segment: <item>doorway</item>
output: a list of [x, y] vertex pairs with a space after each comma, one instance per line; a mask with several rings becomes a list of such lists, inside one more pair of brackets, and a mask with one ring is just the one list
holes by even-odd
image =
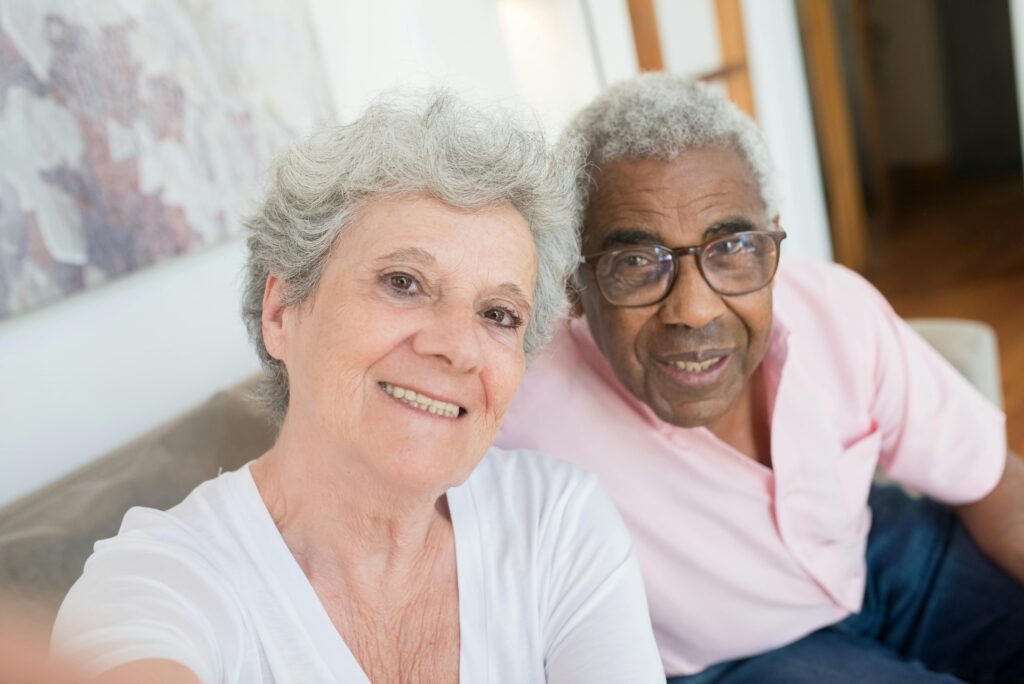
[[[831, 10], [838, 61], [850, 124], [848, 135], [865, 218], [863, 224], [864, 259], [853, 266], [875, 284], [903, 317], [957, 317], [981, 320], [994, 328], [999, 338], [1011, 448], [1024, 452], [1024, 182], [1009, 1], [973, 2], [961, 0], [807, 0]], [[810, 46], [806, 12], [801, 12], [809, 77], [813, 89], [813, 60], [821, 59]], [[823, 165], [830, 144], [818, 129]], [[825, 179], [830, 204], [837, 189]]]

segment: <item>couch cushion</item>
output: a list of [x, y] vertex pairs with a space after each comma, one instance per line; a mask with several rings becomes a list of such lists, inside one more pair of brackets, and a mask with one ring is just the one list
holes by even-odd
[[198, 484], [217, 475], [220, 470], [234, 470], [262, 453], [273, 444], [275, 430], [263, 412], [247, 397], [253, 386], [252, 381], [221, 393], [186, 414], [0, 510], [0, 597], [18, 602], [33, 618], [50, 624], [65, 593], [79, 576], [95, 542], [115, 535], [126, 511], [136, 505], [166, 510], [179, 502]]

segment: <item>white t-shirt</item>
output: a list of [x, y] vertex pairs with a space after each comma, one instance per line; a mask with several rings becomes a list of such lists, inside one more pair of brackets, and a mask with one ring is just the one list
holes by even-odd
[[[61, 607], [53, 632], [53, 650], [83, 660], [97, 673], [139, 659], [169, 659], [186, 665], [205, 684], [368, 682], [367, 677], [331, 621], [302, 570], [285, 545], [246, 466], [200, 485], [180, 504], [166, 512], [138, 507], [127, 512], [117, 537], [99, 542]], [[593, 477], [565, 463], [529, 452], [491, 449], [464, 484], [447, 492], [455, 538], [460, 618], [460, 682], [476, 684], [485, 682], [620, 683], [665, 682], [652, 632], [640, 574], [623, 521]]]

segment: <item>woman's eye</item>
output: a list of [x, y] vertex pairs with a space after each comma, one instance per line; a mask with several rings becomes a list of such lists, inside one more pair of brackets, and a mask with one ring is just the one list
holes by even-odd
[[386, 275], [385, 278], [388, 286], [393, 290], [404, 295], [410, 295], [419, 292], [419, 285], [416, 279], [411, 275], [404, 273], [392, 273]]
[[512, 311], [499, 307], [494, 307], [484, 311], [484, 317], [488, 320], [501, 327], [514, 329], [519, 327], [523, 324], [521, 318]]

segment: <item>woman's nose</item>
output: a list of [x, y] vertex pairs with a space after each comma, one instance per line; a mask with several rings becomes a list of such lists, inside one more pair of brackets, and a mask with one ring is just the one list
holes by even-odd
[[481, 333], [479, 318], [474, 310], [452, 304], [444, 306], [440, 304], [432, 309], [427, 321], [415, 336], [413, 347], [417, 354], [440, 358], [459, 372], [471, 372], [480, 366], [482, 355], [482, 349], [479, 337]]

